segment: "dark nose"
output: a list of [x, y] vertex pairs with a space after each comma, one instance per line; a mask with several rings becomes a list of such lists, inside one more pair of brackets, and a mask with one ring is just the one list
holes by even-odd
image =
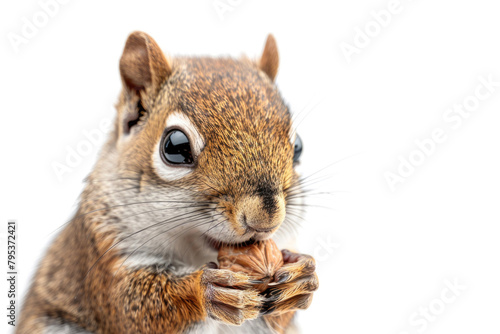
[[258, 232], [269, 232], [277, 228], [283, 222], [285, 215], [285, 203], [282, 195], [278, 195], [273, 198], [274, 204], [274, 210], [268, 210], [268, 203], [262, 199], [262, 197], [257, 195], [253, 195], [242, 198], [237, 205], [237, 214], [238, 220], [244, 227], [249, 228]]

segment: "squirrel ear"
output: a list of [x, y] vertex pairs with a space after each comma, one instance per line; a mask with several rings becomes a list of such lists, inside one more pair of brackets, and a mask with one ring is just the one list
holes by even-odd
[[264, 50], [259, 62], [259, 68], [268, 75], [270, 79], [274, 81], [278, 70], [279, 62], [279, 56], [276, 41], [273, 35], [269, 34], [265, 45]]
[[171, 68], [168, 62], [160, 48], [151, 36], [143, 32], [136, 31], [130, 34], [126, 42], [119, 66], [124, 86], [130, 91], [134, 93], [156, 94], [160, 86], [163, 82], [171, 73]]

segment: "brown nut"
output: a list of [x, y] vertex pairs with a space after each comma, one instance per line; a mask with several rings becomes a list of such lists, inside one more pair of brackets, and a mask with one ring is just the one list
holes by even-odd
[[247, 246], [240, 247], [228, 246], [221, 247], [218, 254], [219, 269], [228, 269], [234, 272], [242, 272], [248, 275], [253, 279], [263, 281], [263, 283], [256, 284], [255, 288], [262, 292], [267, 289], [268, 284], [273, 280], [274, 273], [284, 264], [282, 254], [274, 241], [269, 239], [269, 240], [260, 241]]

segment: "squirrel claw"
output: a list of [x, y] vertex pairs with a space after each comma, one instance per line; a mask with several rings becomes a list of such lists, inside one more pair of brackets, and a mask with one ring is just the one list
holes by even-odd
[[295, 310], [308, 308], [312, 300], [313, 292], [317, 290], [319, 286], [318, 278], [315, 272], [315, 261], [311, 256], [307, 255], [299, 254], [284, 250], [283, 252], [285, 261], [285, 265], [279, 269], [275, 276], [275, 280], [262, 295], [265, 297], [260, 312], [262, 316], [270, 313], [277, 314]]
[[205, 268], [204, 271], [202, 281], [205, 286], [205, 298], [206, 308], [210, 317], [225, 323], [235, 325], [241, 325], [244, 321], [254, 319], [258, 317], [264, 297], [260, 295], [258, 291], [252, 288], [253, 281], [247, 275], [240, 273], [235, 273], [231, 271], [223, 269], [215, 269]]

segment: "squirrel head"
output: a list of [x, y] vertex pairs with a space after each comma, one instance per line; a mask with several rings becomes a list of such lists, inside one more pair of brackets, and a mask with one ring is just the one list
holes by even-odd
[[242, 243], [250, 240], [270, 238], [287, 218], [288, 197], [298, 178], [295, 168], [300, 152], [292, 126], [291, 115], [274, 83], [279, 61], [275, 38], [269, 35], [262, 55], [258, 61], [247, 59], [192, 57], [167, 58], [153, 39], [143, 32], [134, 32], [128, 38], [120, 62], [120, 70], [123, 87], [117, 107], [118, 113], [113, 135], [100, 159], [109, 161], [101, 169], [125, 179], [137, 179], [134, 200], [121, 194], [108, 196], [116, 203], [136, 202], [139, 197], [147, 196], [148, 202], [139, 209], [128, 206], [122, 208], [125, 214], [136, 213], [125, 225], [137, 225], [142, 219], [141, 229], [170, 218], [170, 225], [164, 225], [155, 232], [160, 234], [175, 224], [175, 216], [185, 223], [183, 230], [186, 235], [195, 233], [213, 243]]

